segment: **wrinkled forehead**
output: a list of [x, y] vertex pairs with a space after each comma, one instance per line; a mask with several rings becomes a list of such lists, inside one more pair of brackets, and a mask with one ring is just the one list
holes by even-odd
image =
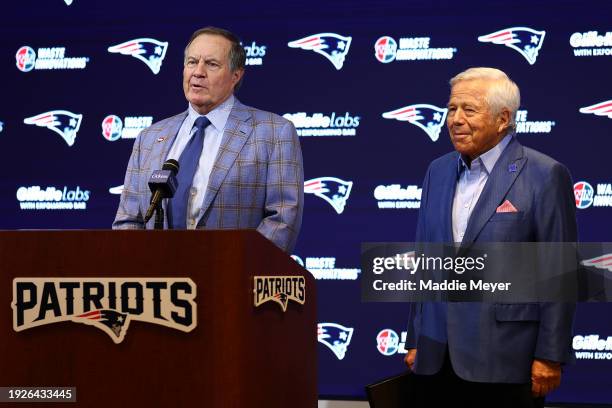
[[212, 34], [204, 33], [195, 38], [188, 46], [186, 50], [186, 57], [203, 58], [213, 58], [225, 61], [229, 58], [229, 54], [231, 47], [231, 42], [223, 36]]
[[451, 88], [449, 99], [449, 103], [456, 102], [464, 102], [469, 101], [483, 103], [487, 103], [487, 98], [489, 90], [494, 81], [478, 79], [472, 80], [462, 80], [455, 83]]

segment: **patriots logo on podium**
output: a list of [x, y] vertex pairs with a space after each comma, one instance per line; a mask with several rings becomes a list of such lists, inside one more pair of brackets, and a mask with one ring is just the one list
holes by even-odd
[[606, 269], [612, 273], [612, 253], [608, 253], [597, 257], [582, 261], [581, 263], [586, 266], [593, 266], [600, 269]]
[[89, 312], [72, 317], [72, 321], [85, 324], [92, 325], [102, 330], [112, 337], [117, 338], [113, 340], [117, 343], [122, 342], [129, 326], [129, 315], [112, 310], [103, 309]]
[[608, 118], [612, 118], [612, 99], [607, 101], [603, 102], [593, 105], [581, 108], [579, 109], [580, 113], [589, 114], [594, 114], [598, 116], [607, 116]]
[[59, 134], [66, 142], [70, 147], [74, 145], [78, 130], [79, 130], [83, 114], [77, 114], [64, 110], [54, 110], [24, 119], [24, 123], [45, 127]]
[[309, 193], [325, 200], [331, 205], [338, 214], [341, 214], [343, 211], [352, 188], [353, 182], [349, 181], [345, 181], [334, 177], [320, 177], [306, 181], [305, 180], [304, 189], [304, 193]]
[[333, 33], [321, 33], [305, 37], [288, 43], [288, 46], [292, 48], [300, 48], [306, 50], [311, 50], [327, 58], [334, 66], [338, 71], [342, 68], [347, 54], [349, 50], [352, 38], [343, 36]]
[[536, 61], [539, 51], [542, 46], [545, 35], [545, 31], [539, 31], [524, 27], [512, 27], [489, 34], [478, 37], [478, 41], [486, 43], [500, 44], [511, 48], [517, 51], [527, 60], [530, 65], [533, 65]]
[[433, 142], [437, 141], [442, 127], [445, 122], [447, 112], [447, 108], [439, 108], [433, 105], [427, 104], [416, 104], [407, 106], [388, 112], [383, 113], [381, 117], [388, 119], [395, 119], [399, 121], [406, 121], [417, 126], [427, 133], [427, 134]]
[[328, 347], [340, 361], [344, 358], [351, 340], [354, 329], [342, 326], [342, 325], [334, 323], [319, 323], [317, 327], [317, 337], [318, 341]]
[[155, 74], [159, 74], [162, 62], [166, 54], [168, 42], [161, 42], [151, 38], [139, 38], [133, 40], [124, 42], [120, 44], [109, 47], [107, 52], [114, 53], [119, 53], [123, 55], [130, 55], [144, 62], [151, 70]]

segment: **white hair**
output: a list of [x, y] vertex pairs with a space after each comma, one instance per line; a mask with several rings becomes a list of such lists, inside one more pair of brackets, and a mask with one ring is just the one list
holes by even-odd
[[514, 129], [516, 113], [520, 105], [520, 92], [518, 86], [502, 71], [498, 69], [486, 67], [478, 67], [474, 68], [470, 68], [462, 72], [455, 76], [449, 81], [451, 88], [457, 83], [461, 81], [480, 80], [487, 80], [492, 81], [491, 86], [487, 88], [486, 100], [490, 108], [494, 114], [498, 114], [505, 108], [510, 111], [510, 126]]

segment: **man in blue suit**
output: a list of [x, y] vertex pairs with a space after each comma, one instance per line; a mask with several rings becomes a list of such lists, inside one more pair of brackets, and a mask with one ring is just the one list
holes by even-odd
[[168, 217], [164, 227], [195, 229], [255, 229], [283, 250], [289, 252], [293, 249], [300, 229], [303, 207], [303, 170], [301, 150], [296, 130], [291, 122], [275, 114], [243, 105], [233, 94], [242, 81], [246, 56], [238, 38], [228, 31], [213, 27], [208, 27], [195, 31], [186, 47], [183, 74], [183, 90], [188, 103], [187, 111], [154, 124], [139, 135], [135, 142], [126, 173], [123, 190], [113, 229], [137, 229], [152, 228], [154, 221], [144, 222], [144, 217], [151, 200], [148, 182], [153, 171], [160, 169], [167, 158], [179, 161], [179, 188], [172, 200], [164, 200], [163, 206]]
[[[452, 78], [447, 123], [451, 139], [456, 151], [434, 160], [429, 167], [423, 185], [423, 194], [416, 235], [416, 242], [457, 242], [466, 247], [479, 242], [575, 242], [577, 238], [573, 189], [570, 174], [564, 166], [547, 156], [521, 145], [514, 135], [515, 116], [520, 103], [519, 88], [503, 71], [491, 68], [471, 68]], [[574, 305], [570, 303], [539, 303], [505, 304], [466, 302], [431, 303], [411, 304], [405, 360], [421, 385], [418, 399], [421, 406], [437, 406], [446, 398], [452, 398], [454, 407], [495, 406], [522, 407], [543, 406], [543, 396], [560, 385], [561, 367], [570, 357]]]

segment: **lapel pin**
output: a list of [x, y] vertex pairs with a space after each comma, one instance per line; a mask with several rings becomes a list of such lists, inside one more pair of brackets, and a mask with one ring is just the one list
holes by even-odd
[[165, 139], [165, 137], [159, 137], [157, 140], [157, 142], [163, 142]]
[[518, 167], [517, 167], [516, 163], [513, 163], [509, 165], [508, 170], [510, 173], [517, 172]]

